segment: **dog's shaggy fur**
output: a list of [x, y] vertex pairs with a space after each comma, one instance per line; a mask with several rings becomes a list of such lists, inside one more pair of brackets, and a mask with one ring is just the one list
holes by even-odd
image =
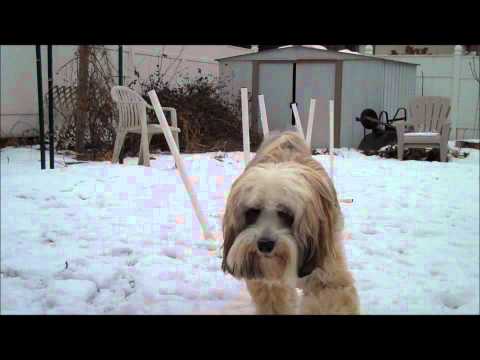
[[[343, 218], [334, 186], [325, 170], [311, 155], [310, 149], [298, 133], [288, 131], [272, 135], [263, 142], [255, 157], [248, 165], [244, 172], [233, 184], [227, 202], [223, 223], [224, 240], [222, 269], [237, 278], [246, 280], [248, 290], [255, 304], [257, 314], [359, 314], [359, 301], [353, 278], [349, 271], [340, 238], [343, 227]], [[303, 296], [298, 300], [296, 287], [303, 289]]]

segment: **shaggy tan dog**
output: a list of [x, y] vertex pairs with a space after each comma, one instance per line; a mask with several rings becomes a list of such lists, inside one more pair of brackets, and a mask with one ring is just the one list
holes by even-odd
[[[223, 223], [224, 240], [222, 269], [237, 278], [246, 280], [248, 290], [254, 302], [257, 314], [359, 314], [359, 301], [353, 278], [349, 271], [340, 238], [343, 227], [343, 218], [334, 186], [324, 168], [311, 155], [310, 149], [298, 133], [289, 131], [273, 135], [266, 139], [243, 173], [233, 184], [227, 202]], [[303, 296], [298, 297], [296, 287], [303, 289]]]

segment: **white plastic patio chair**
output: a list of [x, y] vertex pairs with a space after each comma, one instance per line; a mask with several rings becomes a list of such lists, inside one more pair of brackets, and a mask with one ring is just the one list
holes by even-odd
[[[117, 105], [119, 112], [119, 120], [117, 129], [116, 138], [112, 159], [112, 163], [118, 163], [120, 152], [124, 143], [127, 133], [134, 133], [141, 134], [141, 139], [138, 165], [150, 166], [150, 158], [149, 145], [153, 135], [164, 133], [160, 124], [147, 124], [146, 108], [153, 109], [139, 94], [127, 87], [123, 86], [114, 86], [111, 90], [111, 96]], [[178, 148], [179, 145], [178, 133], [181, 131], [178, 127], [176, 109], [168, 107], [162, 107], [163, 111], [170, 112], [172, 126], [170, 127]]]
[[[398, 149], [398, 159], [403, 160], [403, 153], [405, 148], [440, 148], [440, 161], [444, 162], [447, 161], [448, 143], [451, 121], [450, 123], [449, 118], [451, 107], [451, 101], [449, 97], [426, 96], [412, 98], [408, 105], [408, 122], [403, 121], [395, 123], [397, 133]], [[405, 132], [406, 126], [413, 126], [413, 132]]]

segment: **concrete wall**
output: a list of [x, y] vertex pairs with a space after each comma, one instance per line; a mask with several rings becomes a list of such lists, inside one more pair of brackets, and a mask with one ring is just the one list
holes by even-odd
[[[1, 45], [0, 50], [0, 92], [0, 137], [24, 136], [35, 135], [38, 131], [37, 79], [35, 57], [35, 46], [26, 45], [22, 46], [11, 45], [7, 46]], [[137, 45], [132, 47], [135, 54], [132, 62], [129, 56], [130, 52], [129, 46], [125, 46], [124, 65], [125, 85], [132, 81], [133, 67], [140, 73], [141, 78], [145, 78], [156, 70], [156, 65], [161, 65], [161, 70], [174, 86], [182, 81], [182, 76], [187, 75], [191, 77], [209, 75], [216, 78], [219, 74], [219, 67], [215, 58], [251, 53], [253, 50], [227, 45], [151, 45], [145, 46]], [[72, 65], [63, 66], [74, 57], [77, 46], [53, 46], [53, 59], [54, 85], [63, 85], [68, 79], [76, 76], [76, 68]], [[118, 72], [118, 45], [106, 45], [116, 76]], [[47, 53], [45, 45], [42, 50], [43, 84], [43, 93], [47, 94]]]

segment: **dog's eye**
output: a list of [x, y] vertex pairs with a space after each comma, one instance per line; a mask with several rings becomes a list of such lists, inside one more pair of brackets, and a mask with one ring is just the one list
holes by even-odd
[[254, 208], [247, 210], [245, 214], [246, 224], [249, 225], [254, 224], [256, 221], [260, 213], [260, 210], [258, 209], [252, 209]]
[[292, 225], [294, 221], [294, 217], [289, 213], [285, 211], [277, 211], [278, 215], [285, 225], [290, 226], [288, 227], [292, 226]]

